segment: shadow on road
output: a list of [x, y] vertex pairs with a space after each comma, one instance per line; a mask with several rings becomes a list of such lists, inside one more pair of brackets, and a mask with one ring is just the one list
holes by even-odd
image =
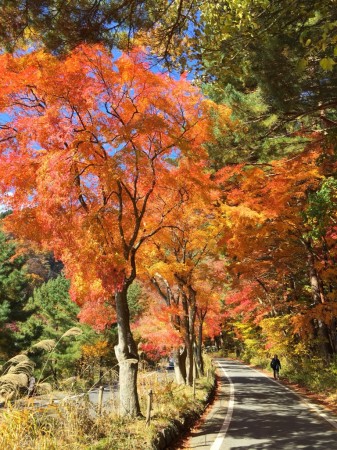
[[[221, 449], [269, 450], [282, 449], [295, 450], [299, 449], [312, 450], [337, 450], [337, 432], [324, 419], [314, 412], [292, 392], [275, 382], [271, 379], [237, 361], [227, 360], [222, 363], [235, 389], [234, 396], [234, 411], [224, 440]], [[203, 449], [210, 448], [220, 430], [225, 418], [227, 410], [229, 393], [229, 381], [223, 371], [219, 371], [218, 386], [218, 393], [214, 406], [202, 428], [192, 433], [188, 449]]]

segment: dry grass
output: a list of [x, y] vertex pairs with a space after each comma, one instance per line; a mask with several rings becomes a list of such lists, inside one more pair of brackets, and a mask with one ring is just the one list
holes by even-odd
[[31, 349], [37, 349], [42, 350], [46, 352], [49, 352], [53, 351], [56, 345], [56, 341], [53, 339], [44, 339], [46, 340], [42, 340], [33, 345], [32, 345]]
[[150, 448], [150, 443], [155, 433], [155, 426], [145, 427], [144, 419], [133, 419], [123, 418], [113, 413], [104, 413], [99, 417], [93, 417], [88, 407], [81, 407], [73, 405], [47, 407], [42, 410], [27, 408], [19, 410], [11, 408], [7, 409], [0, 417], [0, 447], [9, 450], [55, 450], [60, 449], [64, 450], [113, 449], [145, 449]]
[[35, 364], [25, 355], [21, 354], [16, 356], [12, 358], [3, 365], [0, 378], [0, 403], [4, 403], [9, 400], [13, 399], [17, 397], [23, 392], [27, 389], [28, 382], [33, 372]]
[[205, 379], [198, 380], [195, 400], [192, 387], [186, 386], [179, 386], [174, 383], [172, 375], [151, 373], [139, 373], [139, 395], [142, 412], [146, 412], [148, 393], [151, 388], [153, 395], [153, 407], [150, 426], [146, 426], [145, 418], [131, 419], [117, 416], [117, 404], [111, 403], [108, 413], [106, 408], [102, 415], [93, 414], [93, 406], [86, 401], [52, 406], [41, 409], [26, 407], [19, 409], [12, 407], [6, 408], [0, 415], [0, 448], [11, 450], [50, 450], [58, 449], [67, 450], [109, 450], [113, 449], [124, 450], [146, 450], [152, 447], [151, 443], [159, 430], [163, 428], [172, 420], [183, 416], [187, 411], [196, 410], [201, 412], [203, 407], [203, 401], [211, 383]]

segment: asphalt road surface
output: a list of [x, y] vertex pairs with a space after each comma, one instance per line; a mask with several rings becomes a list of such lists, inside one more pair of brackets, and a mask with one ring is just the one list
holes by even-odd
[[219, 383], [218, 395], [202, 426], [193, 432], [188, 442], [183, 448], [197, 450], [228, 450], [232, 449], [241, 450], [295, 450], [299, 449], [312, 450], [337, 450], [337, 418], [327, 414], [324, 410], [319, 409], [271, 378], [237, 361], [222, 359], [218, 359], [216, 363], [218, 367]]

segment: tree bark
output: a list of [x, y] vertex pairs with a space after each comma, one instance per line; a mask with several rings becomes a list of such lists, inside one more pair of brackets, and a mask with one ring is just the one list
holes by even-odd
[[194, 360], [193, 347], [193, 343], [188, 338], [187, 348], [186, 349], [187, 353], [186, 364], [186, 368], [187, 372], [186, 383], [190, 386], [194, 385], [193, 384], [193, 378]]
[[133, 417], [141, 415], [137, 389], [137, 381], [139, 357], [136, 344], [134, 340], [130, 327], [130, 317], [127, 299], [127, 292], [128, 286], [124, 286], [122, 292], [117, 292], [115, 296], [116, 302], [118, 337], [118, 345], [114, 348], [119, 365], [120, 407], [120, 414], [123, 416], [131, 416]]
[[315, 267], [315, 257], [312, 250], [310, 242], [308, 242], [306, 246], [308, 251], [308, 261], [309, 273], [310, 283], [313, 300], [315, 304], [324, 303], [325, 303], [324, 293], [321, 284], [317, 271]]
[[192, 386], [193, 382], [193, 366], [194, 362], [193, 353], [193, 341], [191, 338], [191, 328], [190, 317], [191, 319], [190, 313], [189, 302], [187, 297], [183, 290], [183, 287], [181, 287], [182, 297], [183, 316], [182, 323], [183, 331], [183, 335], [186, 351], [186, 384]]
[[[314, 304], [324, 304], [326, 303], [323, 286], [319, 276], [315, 267], [315, 257], [311, 247], [311, 243], [309, 240], [306, 245], [308, 252], [308, 262], [310, 283], [313, 301], [314, 301]], [[336, 347], [332, 341], [331, 331], [326, 323], [319, 319], [313, 322], [317, 335], [321, 342], [321, 350], [326, 361], [330, 361], [330, 356], [335, 353], [335, 347]]]
[[202, 353], [202, 347], [203, 327], [203, 321], [199, 321], [198, 331], [198, 335], [196, 349], [196, 363], [199, 375], [202, 376], [204, 375], [204, 363]]
[[187, 354], [185, 346], [184, 349], [178, 349], [174, 350], [173, 355], [174, 364], [175, 376], [177, 384], [185, 384], [186, 382], [186, 358]]

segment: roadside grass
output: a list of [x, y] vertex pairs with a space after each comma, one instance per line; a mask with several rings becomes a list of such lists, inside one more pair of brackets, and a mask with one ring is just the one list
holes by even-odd
[[116, 400], [111, 401], [110, 408], [105, 408], [100, 416], [95, 411], [95, 407], [88, 401], [55, 404], [42, 408], [36, 408], [25, 406], [19, 409], [13, 404], [1, 411], [0, 418], [0, 448], [11, 450], [74, 450], [108, 450], [115, 449], [126, 450], [133, 449], [137, 450], [153, 448], [152, 444], [158, 432], [177, 419], [183, 422], [185, 417], [189, 414], [196, 416], [201, 414], [205, 406], [205, 398], [212, 388], [214, 381], [214, 373], [210, 365], [209, 357], [206, 364], [206, 371], [209, 375], [196, 380], [195, 395], [193, 387], [176, 385], [171, 374], [140, 372], [139, 377], [139, 396], [142, 413], [146, 414], [149, 389], [153, 394], [153, 399], [150, 424], [147, 425], [145, 417], [131, 419], [126, 417], [120, 417], [116, 409]]
[[337, 362], [333, 362], [328, 365], [324, 364], [322, 360], [314, 358], [300, 362], [300, 364], [289, 364], [286, 368], [284, 375], [288, 380], [306, 388], [312, 392], [320, 395], [324, 395], [327, 399], [334, 401], [337, 408]]

